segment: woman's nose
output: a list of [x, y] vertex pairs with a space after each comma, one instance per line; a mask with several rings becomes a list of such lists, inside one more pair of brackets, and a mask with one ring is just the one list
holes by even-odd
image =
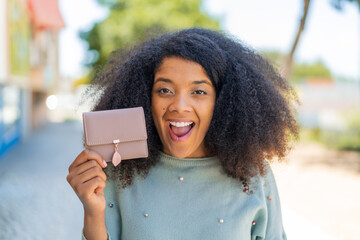
[[168, 110], [171, 112], [178, 112], [178, 113], [191, 111], [190, 103], [189, 98], [186, 94], [180, 93], [178, 95], [177, 93], [173, 99], [173, 101], [169, 106]]

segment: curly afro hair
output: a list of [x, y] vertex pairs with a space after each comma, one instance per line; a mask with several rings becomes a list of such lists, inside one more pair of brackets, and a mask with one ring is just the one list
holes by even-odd
[[199, 63], [205, 70], [216, 89], [216, 99], [213, 117], [205, 139], [205, 144], [212, 154], [218, 156], [224, 171], [228, 176], [237, 179], [246, 186], [250, 184], [252, 177], [266, 174], [266, 163], [264, 159], [271, 160], [276, 157], [280, 160], [284, 158], [290, 149], [290, 141], [292, 137], [297, 137], [298, 131], [292, 104], [297, 101], [296, 95], [286, 79], [282, 78], [269, 62], [236, 39], [219, 32], [201, 28], [192, 28], [162, 35], [143, 42], [127, 49], [114, 51], [109, 62], [98, 75], [93, 84], [99, 92], [93, 111], [135, 107], [143, 106], [145, 114], [148, 136], [149, 157], [145, 159], [128, 160], [121, 163], [121, 168], [112, 168], [114, 178], [120, 180], [123, 187], [131, 185], [133, 176], [137, 173], [145, 177], [151, 167], [156, 165], [162, 145], [152, 118], [151, 107], [152, 89], [155, 73], [162, 62], [164, 58], [174, 56]]

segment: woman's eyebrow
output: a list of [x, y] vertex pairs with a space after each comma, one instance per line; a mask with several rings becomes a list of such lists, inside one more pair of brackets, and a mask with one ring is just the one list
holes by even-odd
[[158, 82], [161, 82], [172, 83], [172, 80], [164, 78], [159, 78], [155, 80], [154, 84]]
[[[193, 83], [191, 84], [195, 84], [197, 85], [202, 84], [206, 84], [212, 86], [212, 83], [206, 80], [196, 80], [191, 82]], [[154, 84], [156, 84], [158, 82], [173, 83], [173, 81], [169, 79], [165, 78], [159, 78], [155, 80]]]
[[210, 82], [206, 80], [195, 80], [197, 81], [193, 81], [192, 84], [203, 84], [204, 83], [209, 85], [212, 86], [211, 82]]

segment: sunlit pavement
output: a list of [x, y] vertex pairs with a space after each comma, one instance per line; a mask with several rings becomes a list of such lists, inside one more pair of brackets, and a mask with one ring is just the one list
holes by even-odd
[[71, 188], [66, 181], [67, 170], [69, 165], [82, 148], [82, 126], [80, 122], [69, 122], [65, 123], [50, 123], [33, 133], [27, 141], [15, 147], [0, 159], [0, 239], [9, 240], [21, 240], [25, 239], [34, 240], [50, 239], [55, 240], [63, 240], [80, 239], [83, 219], [82, 206]]
[[[80, 239], [83, 219], [82, 206], [66, 180], [68, 166], [82, 149], [82, 124], [78, 121], [60, 123], [50, 123], [33, 133], [27, 141], [17, 146], [0, 159], [0, 239], [8, 240], [39, 239], [65, 240]], [[296, 148], [290, 156], [290, 163], [273, 164], [273, 169], [278, 185], [282, 206], [284, 225], [289, 240], [358, 240], [360, 235], [360, 171], [351, 171], [316, 163], [324, 154], [321, 149], [310, 146]], [[307, 160], [310, 156], [304, 156], [305, 152], [311, 152], [311, 163]]]
[[[276, 177], [282, 205], [284, 225], [289, 240], [316, 240], [320, 239], [333, 240], [356, 240], [360, 239], [360, 175], [359, 167], [360, 161], [360, 154], [354, 153], [335, 153], [322, 147], [313, 144], [303, 146], [299, 144], [290, 155], [288, 163], [277, 164], [273, 164], [273, 170]], [[329, 160], [324, 162], [324, 158]]]

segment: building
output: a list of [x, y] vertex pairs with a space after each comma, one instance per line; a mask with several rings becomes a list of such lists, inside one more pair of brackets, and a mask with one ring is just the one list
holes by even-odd
[[59, 10], [57, 0], [6, 0], [0, 2], [0, 160], [2, 155], [14, 145], [29, 134], [34, 129], [38, 127], [46, 121], [46, 107], [45, 102], [47, 96], [56, 90], [59, 81], [58, 60], [58, 32], [65, 26]]
[[331, 79], [308, 79], [298, 86], [299, 98], [301, 103], [298, 108], [299, 122], [302, 127], [326, 130], [343, 131], [348, 127], [345, 119], [344, 118], [344, 114], [349, 113], [360, 113], [360, 82], [356, 81], [350, 81], [346, 82], [342, 81], [335, 81]]

